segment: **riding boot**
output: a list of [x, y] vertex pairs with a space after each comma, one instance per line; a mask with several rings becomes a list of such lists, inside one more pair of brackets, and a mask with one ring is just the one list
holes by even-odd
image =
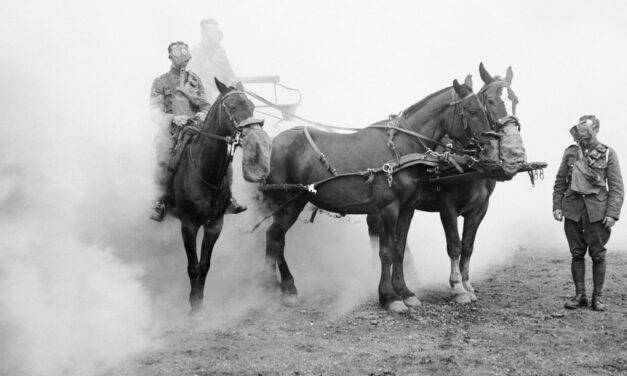
[[574, 298], [565, 303], [564, 307], [568, 309], [578, 309], [576, 308], [587, 306], [588, 302], [585, 292], [585, 259], [573, 258], [571, 264], [571, 271], [573, 279], [575, 286], [576, 294]]
[[167, 213], [168, 207], [170, 203], [171, 191], [171, 182], [174, 170], [172, 168], [168, 167], [166, 171], [166, 176], [164, 180], [165, 186], [165, 194], [163, 194], [155, 204], [151, 212], [150, 219], [159, 222], [163, 221]]
[[226, 212], [229, 214], [237, 214], [247, 210], [247, 207], [243, 205], [240, 205], [234, 197], [231, 197], [228, 207]]
[[606, 264], [605, 260], [593, 260], [593, 283], [594, 283], [592, 299], [592, 309], [598, 311], [604, 311], [606, 307], [602, 300], [602, 295], [606, 269]]

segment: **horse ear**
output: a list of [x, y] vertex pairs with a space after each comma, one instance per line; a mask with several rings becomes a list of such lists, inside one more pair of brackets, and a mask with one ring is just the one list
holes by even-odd
[[223, 94], [227, 91], [227, 88], [225, 84], [220, 81], [217, 77], [214, 77], [214, 79], [216, 86], [222, 95]]
[[513, 76], [513, 72], [511, 67], [512, 66], [508, 67], [506, 74], [506, 78], [505, 79], [507, 83], [511, 85], [512, 80]]
[[480, 75], [485, 85], [492, 83], [494, 80], [490, 74], [487, 71], [484, 66], [482, 62], [481, 61], [479, 68]]
[[472, 75], [468, 74], [465, 79], [464, 84], [468, 86], [468, 87], [472, 89], [473, 88]]
[[461, 86], [457, 80], [456, 78], [453, 82], [453, 87], [458, 96], [462, 96], [461, 91]]
[[456, 78], [453, 82], [453, 87], [457, 95], [462, 98], [471, 93], [472, 93], [472, 89], [466, 86], [460, 85]]
[[244, 87], [241, 81], [238, 81], [235, 86], [236, 89], [240, 91], [243, 91], [244, 89]]

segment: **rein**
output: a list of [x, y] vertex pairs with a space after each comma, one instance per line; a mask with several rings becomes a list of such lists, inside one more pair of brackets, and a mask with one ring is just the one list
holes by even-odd
[[225, 111], [231, 123], [235, 130], [231, 136], [221, 136], [210, 132], [204, 131], [205, 122], [199, 129], [191, 128], [190, 130], [198, 135], [207, 137], [227, 143], [227, 157], [218, 174], [217, 185], [212, 184], [203, 178], [196, 164], [195, 158], [192, 153], [193, 146], [193, 142], [197, 141], [198, 137], [193, 140], [188, 149], [189, 158], [192, 169], [201, 181], [212, 190], [216, 191], [222, 188], [229, 164], [231, 163], [236, 149], [240, 144], [240, 139], [243, 128], [254, 123], [248, 123], [240, 126], [236, 121], [224, 103], [224, 99], [230, 95], [237, 94], [245, 95], [243, 91], [233, 90], [223, 95], [218, 108], [218, 129], [223, 129], [222, 118], [222, 111]]

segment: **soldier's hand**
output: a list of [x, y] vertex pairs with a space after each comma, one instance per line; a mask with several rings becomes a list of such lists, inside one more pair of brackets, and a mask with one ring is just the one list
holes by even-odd
[[563, 217], [563, 214], [561, 209], [557, 209], [553, 211], [553, 215], [556, 221], [562, 221]]
[[613, 218], [608, 216], [605, 216], [603, 220], [603, 224], [604, 224], [606, 228], [611, 229], [609, 228], [613, 227], [616, 222], [617, 221]]
[[173, 117], [173, 123], [179, 127], [180, 127], [184, 126], [187, 122], [189, 118], [186, 116], [182, 115], [178, 115]]

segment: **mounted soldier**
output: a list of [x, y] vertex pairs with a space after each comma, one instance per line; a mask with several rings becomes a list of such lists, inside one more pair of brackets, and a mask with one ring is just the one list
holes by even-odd
[[[180, 158], [176, 151], [183, 148], [177, 148], [177, 144], [184, 143], [184, 132], [180, 132], [187, 127], [197, 127], [204, 122], [206, 116], [211, 106], [207, 100], [204, 86], [200, 78], [194, 73], [185, 69], [191, 58], [187, 44], [178, 40], [168, 45], [168, 58], [172, 61], [171, 69], [166, 73], [156, 78], [152, 85], [150, 100], [150, 117], [159, 127], [158, 134], [156, 138], [158, 168], [157, 181], [160, 192], [160, 197], [153, 208], [149, 218], [159, 222], [163, 220], [167, 212], [171, 194], [171, 180]], [[236, 213], [243, 212], [247, 208], [239, 205], [235, 199], [232, 199], [227, 212]], [[232, 185], [232, 169], [228, 169], [227, 176], [228, 184]]]
[[589, 253], [593, 263], [593, 279], [592, 310], [604, 311], [606, 307], [602, 299], [602, 294], [606, 269], [606, 245], [611, 233], [611, 229], [619, 217], [624, 198], [624, 190], [618, 158], [614, 150], [597, 139], [600, 122], [594, 115], [585, 115], [580, 118], [579, 123], [571, 128], [570, 132], [576, 143], [565, 150], [555, 181], [553, 196], [553, 215], [558, 222], [565, 218], [564, 228], [572, 257], [571, 270], [575, 288], [575, 297], [565, 304], [565, 308], [573, 309], [588, 305], [585, 289], [585, 254]]

